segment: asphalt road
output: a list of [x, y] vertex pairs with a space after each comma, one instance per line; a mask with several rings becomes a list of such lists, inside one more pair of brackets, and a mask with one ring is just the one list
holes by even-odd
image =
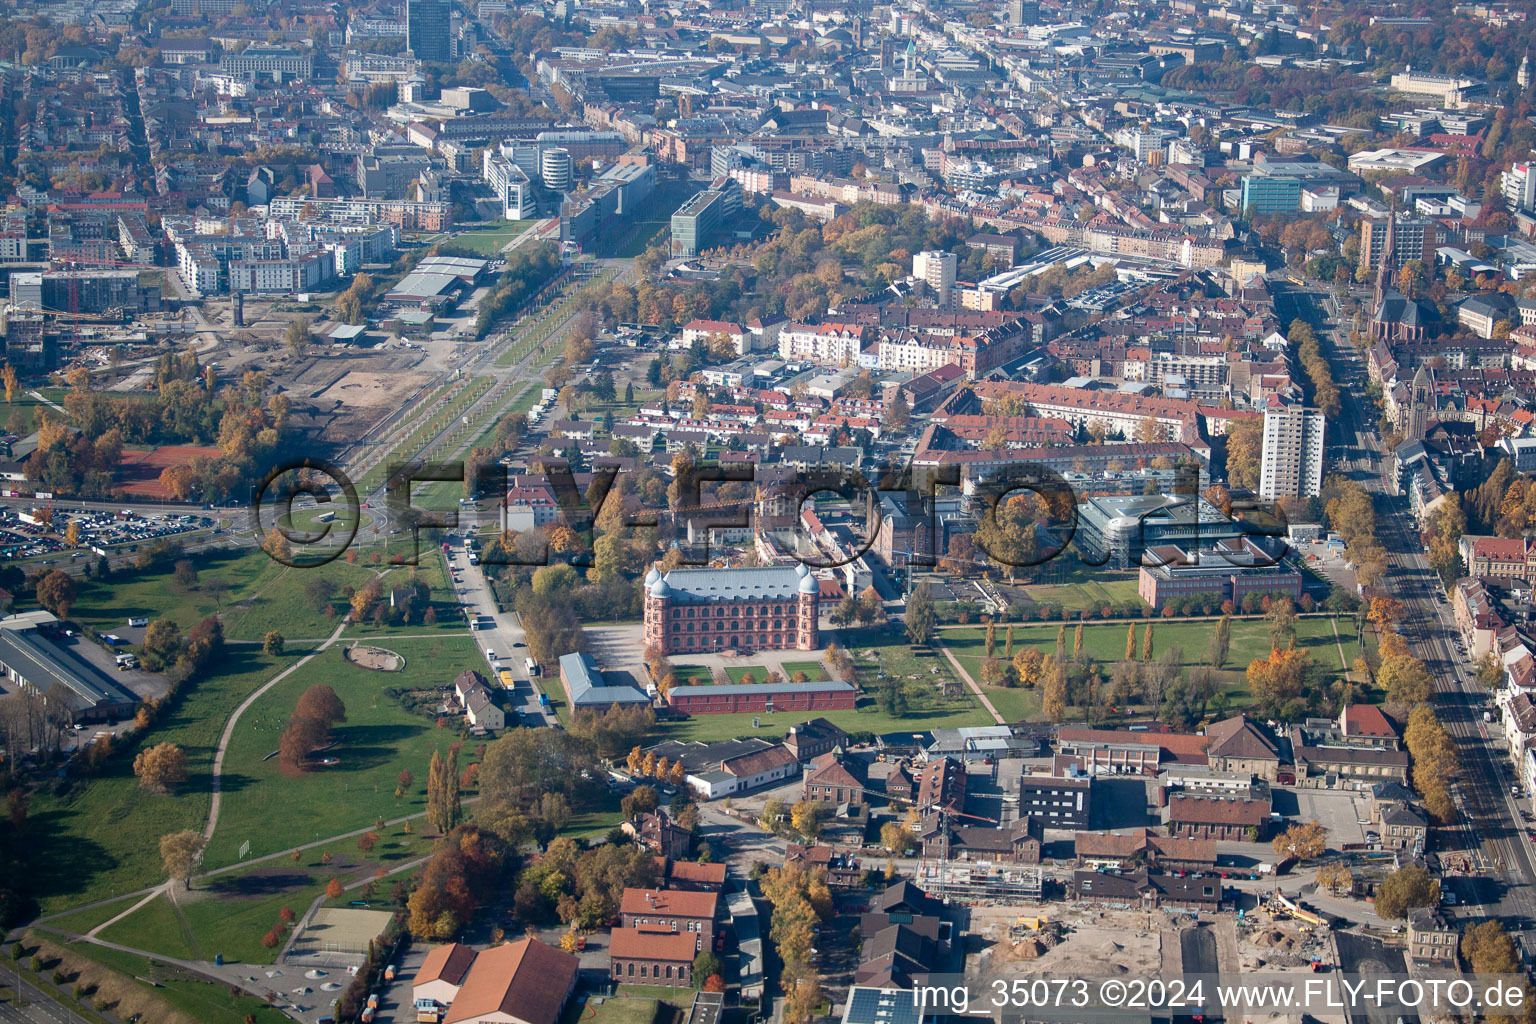
[[0, 971], [0, 984], [15, 992], [17, 981], [21, 980], [20, 991], [27, 1004], [18, 1006], [10, 997], [0, 998], [0, 1020], [9, 1024], [81, 1024], [88, 1024], [82, 1018], [36, 987], [8, 971]]
[[1477, 918], [1500, 916], [1525, 951], [1532, 949], [1530, 932], [1536, 924], [1536, 871], [1522, 824], [1520, 804], [1510, 791], [1511, 776], [1506, 755], [1484, 728], [1480, 712], [1488, 696], [1474, 677], [1437, 574], [1429, 565], [1406, 497], [1390, 494], [1391, 453], [1385, 452], [1376, 431], [1375, 407], [1363, 393], [1368, 379], [1365, 362], [1330, 316], [1331, 299], [1324, 292], [1287, 288], [1276, 292], [1280, 308], [1311, 321], [1323, 342], [1343, 397], [1341, 418], [1333, 427], [1331, 447], [1343, 470], [1374, 494], [1379, 539], [1388, 553], [1387, 587], [1406, 608], [1401, 632], [1436, 680], [1438, 714], [1459, 749], [1461, 768], [1454, 795], [1463, 815], [1463, 830], [1451, 833], [1453, 849], [1440, 851], [1444, 859], [1465, 855], [1487, 871], [1454, 885], [1458, 892], [1467, 891], [1476, 902], [1456, 907], [1456, 914]]
[[[1339, 954], [1341, 972], [1351, 975], [1358, 974], [1372, 977], [1389, 974], [1405, 975], [1406, 968], [1401, 950], [1384, 946], [1379, 940], [1348, 932], [1337, 932], [1335, 938]], [[1348, 1011], [1351, 1024], [1393, 1024], [1399, 1019], [1397, 1009], [1352, 1002]]]
[[486, 658], [488, 675], [494, 689], [501, 689], [498, 674], [489, 667], [498, 663], [513, 675], [517, 687], [510, 695], [503, 692], [503, 707], [509, 726], [517, 723], [520, 714], [522, 724], [533, 726], [555, 725], [559, 722], [553, 712], [546, 713], [539, 704], [540, 689], [528, 674], [526, 662], [528, 655], [525, 635], [516, 613], [498, 611], [488, 582], [480, 565], [469, 565], [466, 551], [460, 542], [449, 548], [448, 559], [450, 570], [456, 570], [457, 579], [452, 583], [456, 599], [467, 608], [473, 608], [482, 623], [488, 617], [494, 621], [494, 627], [474, 630], [471, 634], [483, 656], [486, 650], [494, 652], [496, 659]]

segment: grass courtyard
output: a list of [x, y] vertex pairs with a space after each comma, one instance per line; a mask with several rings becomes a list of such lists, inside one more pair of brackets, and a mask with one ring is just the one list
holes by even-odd
[[1097, 612], [1104, 607], [1118, 607], [1138, 603], [1137, 584], [1134, 578], [1126, 579], [1092, 580], [1054, 585], [1034, 585], [1023, 588], [1028, 597], [1037, 604], [1047, 604], [1056, 609], [1064, 608], [1072, 612], [1085, 611]]
[[[872, 629], [843, 629], [827, 638], [846, 648], [854, 661], [864, 693], [855, 709], [809, 713], [800, 710], [763, 713], [704, 714], [662, 723], [657, 730], [660, 739], [714, 741], [749, 736], [772, 739], [784, 736], [789, 727], [812, 717], [823, 717], [850, 733], [882, 733], [906, 730], [992, 724], [992, 718], [962, 683], [953, 696], [943, 696], [940, 683], [957, 679], [952, 668], [936, 650], [916, 652], [906, 644], [895, 642], [890, 634]], [[889, 678], [898, 682], [909, 708], [905, 716], [884, 712], [873, 695]], [[785, 663], [787, 672], [797, 668], [809, 671], [817, 662]]]

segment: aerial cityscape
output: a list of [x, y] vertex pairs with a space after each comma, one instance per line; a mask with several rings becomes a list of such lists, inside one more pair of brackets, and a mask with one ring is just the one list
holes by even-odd
[[1536, 2], [904, 0], [2, 0], [0, 68], [0, 1024], [1257, 1024], [1536, 1023]]

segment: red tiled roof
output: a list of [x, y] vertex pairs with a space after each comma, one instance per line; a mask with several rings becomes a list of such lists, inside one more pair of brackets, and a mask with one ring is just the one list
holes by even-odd
[[1379, 708], [1369, 704], [1355, 704], [1347, 707], [1344, 713], [1344, 726], [1346, 735], [1374, 737], [1397, 737], [1397, 731]]
[[651, 915], [686, 918], [714, 919], [718, 898], [715, 893], [701, 893], [631, 888], [626, 888], [623, 893], [620, 910], [622, 914]]
[[461, 989], [444, 1017], [444, 1024], [476, 1020], [494, 1014], [506, 1014], [529, 1024], [555, 1024], [579, 969], [579, 958], [546, 945], [536, 939], [526, 939], [494, 947], [478, 954]]
[[454, 985], [461, 985], [476, 957], [475, 951], [469, 947], [455, 943], [435, 947], [428, 952], [412, 983], [415, 987], [441, 980]]
[[610, 932], [610, 957], [642, 959], [652, 961], [683, 962], [691, 963], [696, 955], [696, 933], [658, 934], [627, 928], [615, 928]]

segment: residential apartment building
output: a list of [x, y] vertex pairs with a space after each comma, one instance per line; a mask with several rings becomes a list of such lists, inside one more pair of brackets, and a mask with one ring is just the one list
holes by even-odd
[[856, 325], [833, 323], [815, 324], [790, 324], [779, 334], [779, 357], [787, 361], [806, 362], [838, 366], [847, 366], [857, 362], [863, 345], [862, 328]]
[[1271, 404], [1264, 413], [1259, 490], [1260, 496], [1268, 500], [1309, 498], [1320, 493], [1322, 479], [1327, 420], [1319, 410], [1298, 405], [1284, 406]]
[[939, 306], [946, 307], [951, 303], [959, 259], [955, 253], [940, 251], [923, 251], [913, 255], [912, 273], [914, 277], [925, 282], [935, 295]]

